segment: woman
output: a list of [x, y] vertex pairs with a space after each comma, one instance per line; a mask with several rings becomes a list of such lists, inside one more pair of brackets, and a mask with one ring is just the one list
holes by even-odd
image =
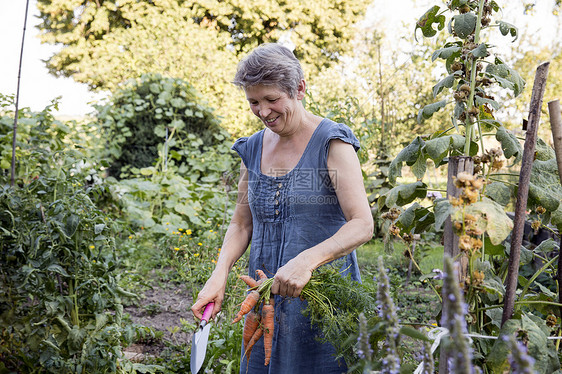
[[199, 319], [206, 304], [214, 302], [213, 318], [219, 311], [224, 297], [228, 273], [247, 248], [251, 241], [249, 272], [253, 277], [257, 268], [274, 277], [272, 292], [275, 296], [275, 326], [273, 348], [270, 365], [264, 367], [263, 338], [254, 346], [249, 362], [243, 357], [240, 373], [341, 373], [347, 371], [345, 363], [336, 361], [332, 345], [319, 343], [314, 339], [317, 332], [301, 313], [302, 301], [298, 298], [315, 268], [345, 256], [343, 268], [356, 280], [360, 280], [354, 249], [372, 238], [373, 221], [363, 184], [362, 174], [356, 153], [359, 143], [348, 127], [317, 116], [307, 111], [302, 104], [306, 87], [303, 70], [291, 51], [278, 44], [265, 44], [258, 47], [239, 63], [234, 84], [243, 88], [252, 111], [263, 123], [265, 128], [249, 137], [238, 139], [233, 146], [242, 159], [237, 202], [215, 269], [192, 307], [195, 317]]

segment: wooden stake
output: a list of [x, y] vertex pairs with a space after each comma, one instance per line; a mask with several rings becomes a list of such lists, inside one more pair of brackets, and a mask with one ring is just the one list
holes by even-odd
[[506, 281], [506, 290], [502, 320], [502, 326], [512, 317], [514, 309], [515, 296], [518, 280], [521, 247], [523, 238], [529, 187], [531, 169], [535, 156], [535, 147], [543, 97], [545, 91], [548, 69], [550, 62], [544, 62], [537, 67], [533, 88], [529, 112], [528, 124], [518, 187], [517, 200], [515, 209], [514, 226], [511, 236], [511, 246], [508, 267], [508, 273]]
[[[562, 118], [560, 104], [559, 100], [555, 100], [548, 103], [549, 114], [553, 139], [555, 153], [557, 162], [557, 167], [560, 181], [562, 185]], [[558, 286], [558, 293], [559, 295], [558, 302], [562, 303], [562, 254], [559, 247], [558, 264], [556, 278]], [[562, 307], [558, 308], [562, 317]], [[558, 246], [562, 248], [562, 239]]]

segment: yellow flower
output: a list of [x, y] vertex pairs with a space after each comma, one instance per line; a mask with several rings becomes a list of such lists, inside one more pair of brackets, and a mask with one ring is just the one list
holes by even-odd
[[167, 222], [166, 221], [166, 225], [169, 225], [171, 223]]
[[181, 232], [184, 230], [182, 228], [178, 228], [178, 231]]
[[220, 246], [218, 249], [218, 252], [222, 251], [221, 250]]
[[132, 239], [133, 237], [133, 235], [129, 235], [129, 237], [127, 238]]
[[96, 263], [96, 260], [92, 260], [93, 263]]
[[164, 229], [167, 231], [170, 229], [168, 228]]
[[200, 242], [197, 243], [199, 244], [197, 245], [202, 246], [202, 243]]
[[94, 249], [96, 247], [94, 245], [90, 245], [89, 247], [90, 249]]
[[181, 249], [177, 247], [174, 248], [175, 251], [179, 251]]
[[192, 233], [191, 229], [187, 229], [185, 233], [187, 235], [191, 235]]
[[199, 253], [193, 253], [195, 254], [192, 256], [197, 257], [199, 256]]

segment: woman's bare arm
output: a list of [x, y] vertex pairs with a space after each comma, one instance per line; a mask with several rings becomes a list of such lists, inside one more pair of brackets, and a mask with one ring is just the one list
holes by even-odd
[[332, 140], [328, 156], [328, 167], [340, 206], [347, 221], [334, 235], [322, 242], [302, 252], [277, 271], [271, 292], [286, 296], [298, 297], [302, 289], [309, 280], [314, 269], [326, 263], [344, 256], [372, 238], [373, 230], [373, 220], [370, 207], [366, 195], [359, 161], [354, 149], [351, 145], [340, 140]]
[[221, 308], [224, 297], [228, 274], [235, 263], [246, 251], [251, 239], [252, 231], [252, 217], [248, 202], [248, 171], [242, 162], [240, 169], [240, 178], [238, 186], [238, 192], [237, 201], [234, 213], [225, 235], [217, 263], [213, 272], [203, 288], [200, 292], [196, 301], [191, 308], [195, 317], [200, 319], [205, 306], [210, 302], [215, 303], [212, 315], [213, 319]]

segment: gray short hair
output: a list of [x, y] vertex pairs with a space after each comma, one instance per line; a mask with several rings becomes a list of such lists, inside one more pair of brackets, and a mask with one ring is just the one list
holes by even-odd
[[290, 50], [280, 44], [274, 43], [268, 43], [261, 45], [254, 49], [251, 53], [241, 60], [238, 66], [234, 81], [232, 83], [240, 87], [245, 88], [257, 85], [272, 85], [280, 88], [292, 98], [296, 95], [300, 81], [304, 78], [304, 72], [298, 60]]

